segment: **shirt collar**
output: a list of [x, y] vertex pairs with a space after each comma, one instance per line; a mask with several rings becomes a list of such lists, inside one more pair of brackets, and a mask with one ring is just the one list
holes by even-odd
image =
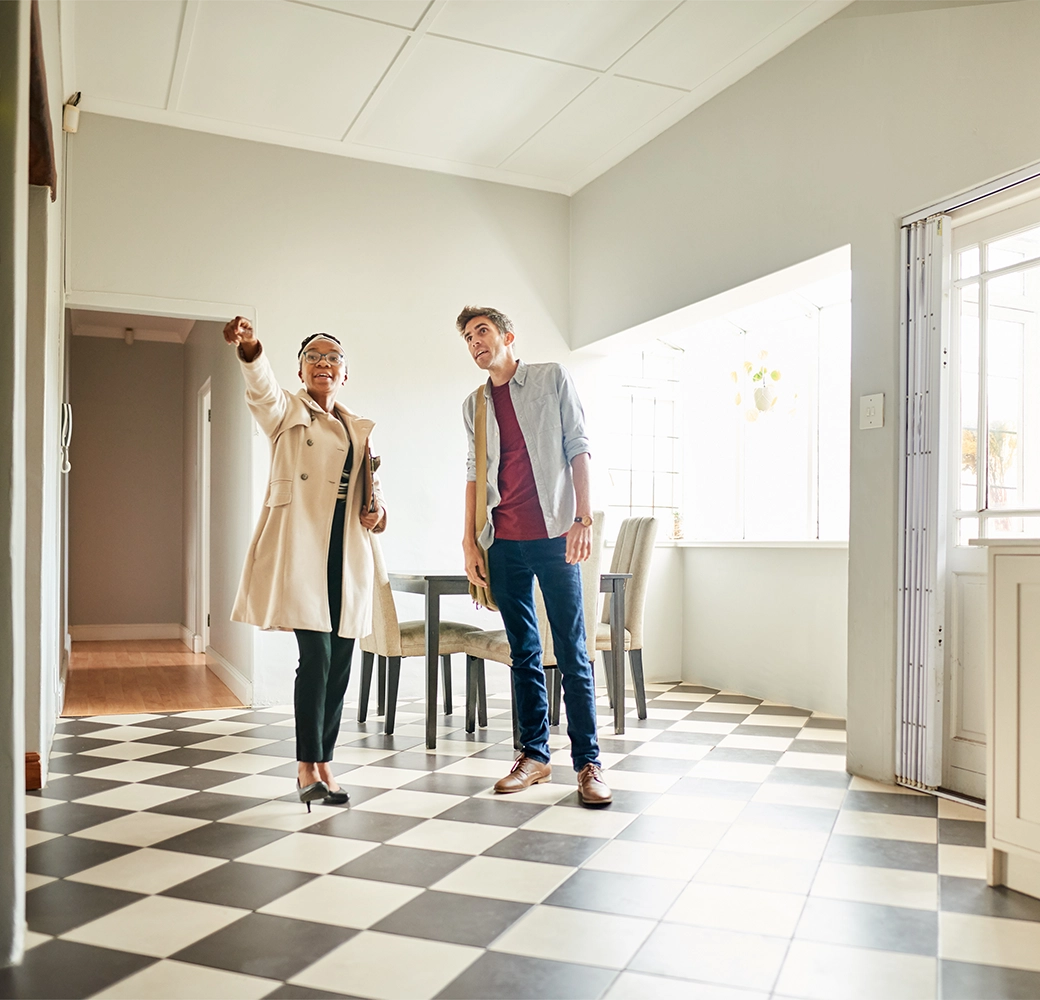
[[522, 386], [525, 382], [527, 366], [523, 361], [518, 359], [518, 366], [511, 380]]

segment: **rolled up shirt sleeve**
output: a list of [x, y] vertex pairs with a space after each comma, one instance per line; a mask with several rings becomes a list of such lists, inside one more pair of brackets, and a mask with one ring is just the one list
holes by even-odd
[[558, 385], [560, 412], [563, 436], [563, 447], [566, 460], [569, 464], [580, 454], [590, 453], [589, 441], [585, 431], [584, 412], [570, 374], [560, 365], [558, 371]]

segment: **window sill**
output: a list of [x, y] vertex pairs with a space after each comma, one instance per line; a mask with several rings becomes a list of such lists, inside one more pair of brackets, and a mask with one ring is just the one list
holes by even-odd
[[767, 549], [780, 548], [803, 549], [848, 549], [848, 541], [842, 540], [798, 540], [752, 541], [743, 540], [733, 541], [697, 540], [678, 539], [680, 540], [668, 540], [668, 544], [681, 548], [748, 548]]

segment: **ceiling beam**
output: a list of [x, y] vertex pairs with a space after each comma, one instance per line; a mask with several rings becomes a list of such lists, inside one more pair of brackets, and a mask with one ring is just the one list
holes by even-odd
[[183, 87], [189, 57], [202, 0], [187, 0], [183, 14], [175, 59], [167, 98], [166, 107], [168, 111], [177, 111]]

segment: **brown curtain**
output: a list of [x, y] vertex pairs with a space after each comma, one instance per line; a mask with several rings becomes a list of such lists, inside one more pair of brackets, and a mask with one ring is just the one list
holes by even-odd
[[52, 203], [56, 198], [57, 175], [43, 52], [43, 44], [38, 5], [38, 0], [32, 0], [31, 10], [29, 153], [29, 183], [35, 185], [50, 187]]

